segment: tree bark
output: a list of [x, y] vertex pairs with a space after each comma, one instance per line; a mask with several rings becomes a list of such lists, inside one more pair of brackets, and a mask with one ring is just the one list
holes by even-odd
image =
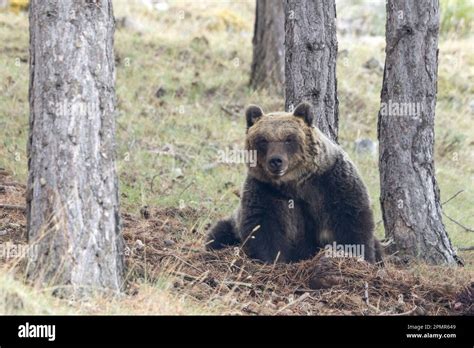
[[57, 286], [77, 294], [86, 294], [98, 290], [120, 291], [123, 279], [123, 241], [120, 227], [118, 193], [118, 182], [115, 167], [115, 73], [113, 44], [114, 20], [111, 0], [32, 0], [30, 6], [30, 80], [29, 95], [30, 109], [28, 153], [29, 177], [28, 181], [27, 212], [28, 236], [31, 248], [27, 273], [30, 280], [51, 286]]
[[435, 177], [434, 158], [434, 126], [437, 84], [439, 16], [439, 5], [437, 0], [388, 0], [387, 5], [386, 42], [386, 57], [378, 125], [378, 134], [380, 145], [379, 157], [382, 211], [386, 234], [394, 243], [391, 251], [396, 252], [404, 259], [418, 258], [432, 264], [455, 264], [458, 260], [443, 223], [439, 191]]
[[286, 17], [285, 26], [285, 49], [286, 108], [289, 112], [302, 101], [312, 103], [316, 117], [315, 123], [321, 131], [337, 143], [338, 131], [338, 107], [336, 69], [337, 50], [338, 48], [336, 32], [336, 8], [334, 0], [315, 1], [311, 0], [286, 0], [285, 13]]
[[285, 35], [285, 25], [284, 0], [257, 0], [253, 42], [253, 59], [251, 69], [251, 73], [250, 86], [254, 89], [260, 89], [264, 88], [273, 93], [279, 94], [283, 96], [284, 91], [285, 65], [284, 55], [285, 51], [284, 45]]

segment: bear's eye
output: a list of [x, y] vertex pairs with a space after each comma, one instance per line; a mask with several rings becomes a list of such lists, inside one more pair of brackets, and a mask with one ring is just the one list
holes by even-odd
[[256, 145], [259, 147], [263, 147], [267, 145], [267, 140], [264, 138], [259, 138], [258, 140], [257, 138]]
[[294, 139], [292, 137], [288, 137], [285, 141], [285, 145], [286, 143], [287, 145], [293, 143]]

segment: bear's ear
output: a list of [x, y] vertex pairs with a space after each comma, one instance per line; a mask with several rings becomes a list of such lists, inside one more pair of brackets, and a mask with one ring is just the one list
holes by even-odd
[[246, 116], [247, 128], [250, 128], [262, 115], [263, 117], [263, 112], [261, 108], [259, 106], [253, 105], [249, 105], [246, 110], [245, 114]]
[[301, 102], [295, 109], [293, 113], [294, 116], [303, 118], [303, 119], [310, 127], [311, 125], [312, 127], [314, 115], [313, 117], [312, 107], [309, 103], [305, 102]]

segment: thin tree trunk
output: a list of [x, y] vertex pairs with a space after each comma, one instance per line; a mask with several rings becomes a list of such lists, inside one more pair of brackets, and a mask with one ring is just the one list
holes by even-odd
[[285, 65], [284, 55], [285, 51], [284, 45], [285, 35], [285, 27], [284, 0], [257, 0], [253, 42], [253, 58], [251, 72], [250, 86], [254, 89], [259, 89], [264, 88], [274, 93], [283, 95], [284, 91]]
[[437, 0], [388, 0], [387, 5], [386, 46], [386, 57], [378, 125], [378, 134], [380, 145], [379, 163], [380, 167], [381, 201], [386, 236], [394, 241], [392, 250], [404, 259], [418, 258], [433, 264], [455, 264], [458, 259], [448, 237], [442, 218], [439, 190], [435, 178], [434, 157], [434, 126], [437, 84], [439, 14], [439, 5]]
[[334, 0], [315, 1], [311, 0], [286, 0], [285, 43], [286, 53], [285, 51], [286, 109], [289, 111], [302, 101], [307, 101], [313, 105], [316, 118], [316, 126], [331, 139], [337, 142], [338, 130], [338, 109], [336, 67], [337, 52], [336, 19], [336, 8]]
[[30, 6], [30, 130], [28, 148], [29, 159], [28, 163], [29, 171], [27, 205], [28, 237], [32, 249], [29, 255], [28, 276], [31, 280], [49, 285], [68, 286], [67, 290], [81, 295], [100, 289], [120, 290], [123, 279], [123, 245], [119, 217], [118, 184], [115, 168], [115, 74], [113, 44], [114, 22], [111, 0], [32, 0]]

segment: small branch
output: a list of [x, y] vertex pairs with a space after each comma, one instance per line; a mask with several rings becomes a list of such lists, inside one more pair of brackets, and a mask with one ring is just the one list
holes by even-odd
[[181, 246], [180, 249], [181, 250], [195, 253], [199, 253], [203, 252], [203, 250], [191, 248], [185, 246]]
[[311, 296], [310, 295], [309, 293], [305, 293], [302, 295], [297, 299], [289, 303], [283, 307], [278, 310], [275, 314], [276, 315], [277, 315], [283, 311], [300, 302], [301, 302], [307, 298]]
[[16, 205], [4, 204], [0, 204], [0, 209], [11, 210], [20, 210], [24, 212], [26, 211], [26, 207], [24, 206]]
[[244, 287], [253, 288], [253, 285], [249, 283], [234, 281], [227, 281], [225, 280], [220, 283], [227, 285], [244, 286]]
[[381, 312], [380, 311], [379, 309], [371, 304], [370, 305], [369, 296], [369, 291], [368, 282], [365, 282], [364, 287], [364, 296], [363, 298], [368, 308], [369, 308], [377, 313]]
[[441, 203], [441, 205], [445, 205], [446, 204], [456, 197], [461, 193], [465, 191], [464, 190], [460, 190], [447, 200], [445, 202]]
[[[202, 283], [203, 281], [202, 277], [203, 278], [205, 279], [206, 278], [201, 276], [199, 277], [194, 276], [178, 271], [171, 271], [170, 274], [181, 277], [185, 280], [190, 281], [194, 281]], [[240, 282], [236, 281], [229, 281], [223, 280], [225, 281], [221, 281], [222, 284], [240, 286], [248, 287], [249, 288], [253, 288], [253, 285], [249, 283]]]
[[194, 182], [191, 182], [179, 193], [178, 198], [179, 199], [186, 190], [194, 184]]
[[173, 275], [181, 277], [185, 280], [188, 281], [194, 281], [198, 280], [198, 278], [182, 272], [176, 271], [171, 271], [170, 274]]
[[21, 183], [15, 182], [3, 182], [2, 181], [1, 186], [8, 187], [6, 186], [11, 187], [15, 187], [17, 186], [22, 188], [26, 188], [26, 185]]
[[233, 117], [238, 117], [239, 115], [235, 112], [232, 111], [225, 107], [226, 106], [221, 105], [220, 107], [222, 111], [223, 111], [229, 115]]
[[416, 311], [418, 307], [415, 304], [414, 308], [406, 312], [400, 313], [396, 313], [386, 312], [380, 313], [380, 315], [393, 316], [408, 316], [412, 314]]
[[464, 229], [465, 231], [470, 232], [474, 232], [474, 229], [472, 229], [463, 225], [457, 221], [453, 219], [447, 215], [443, 212], [444, 217], [445, 216], [451, 221]]
[[393, 314], [393, 316], [408, 316], [416, 312], [416, 311], [418, 307], [415, 305], [413, 309], [406, 312], [397, 314]]
[[458, 248], [458, 250], [463, 251], [474, 251], [474, 246], [469, 246], [471, 247], [464, 247]]

